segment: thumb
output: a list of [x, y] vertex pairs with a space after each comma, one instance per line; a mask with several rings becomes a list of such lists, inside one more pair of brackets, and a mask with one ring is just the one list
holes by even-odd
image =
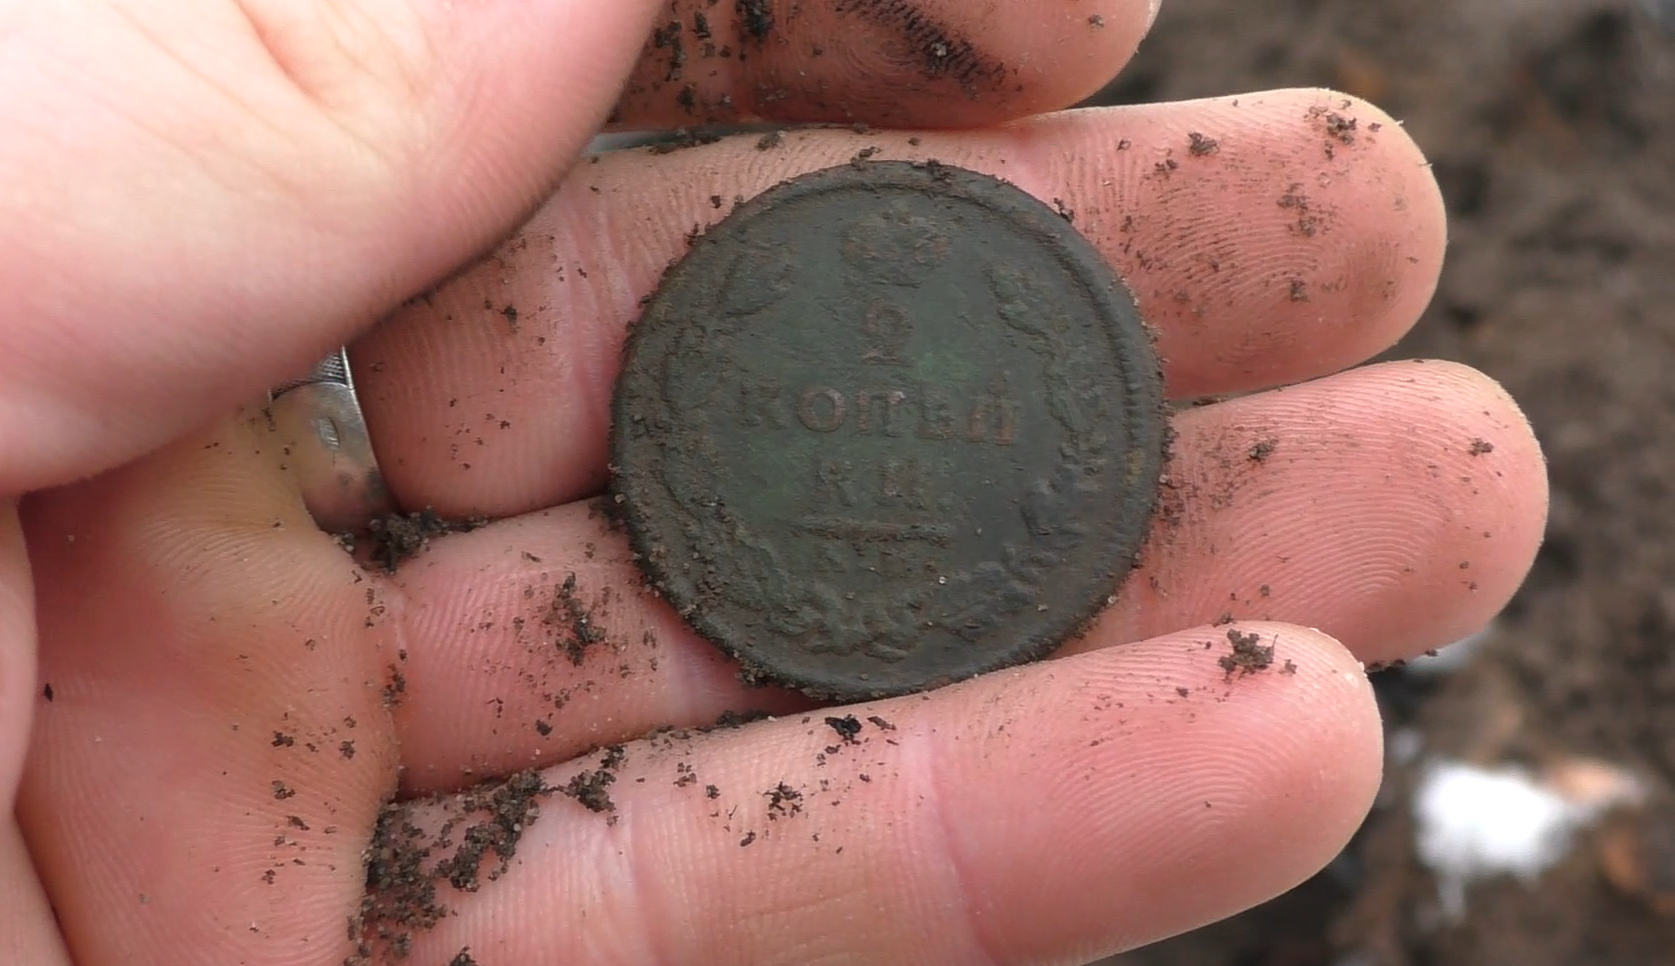
[[8, 190], [0, 193], [0, 496], [83, 477], [147, 451], [265, 386], [302, 370], [384, 311], [487, 245], [550, 189], [604, 119], [635, 59], [660, 0], [481, 0], [211, 0], [206, 4], [27, 5], [0, 0], [0, 91], [0, 169]]

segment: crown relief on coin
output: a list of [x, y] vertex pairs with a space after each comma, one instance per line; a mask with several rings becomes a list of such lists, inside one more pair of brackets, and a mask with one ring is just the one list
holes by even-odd
[[1159, 364], [1130, 294], [1095, 249], [1058, 214], [1013, 186], [982, 174], [935, 164], [872, 162], [808, 174], [771, 188], [699, 237], [667, 274], [630, 333], [613, 404], [612, 462], [619, 511], [647, 579], [704, 637], [740, 661], [751, 679], [791, 686], [826, 699], [856, 699], [922, 690], [1045, 656], [1084, 627], [1131, 570], [1150, 523], [1164, 456], [1167, 422]]

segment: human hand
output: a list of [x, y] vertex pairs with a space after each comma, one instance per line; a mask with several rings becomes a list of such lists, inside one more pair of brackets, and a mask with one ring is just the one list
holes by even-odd
[[[355, 344], [361, 395], [389, 479], [402, 503], [497, 521], [443, 540], [392, 577], [358, 571], [308, 519], [267, 424], [251, 412], [181, 436], [197, 417], [259, 392], [499, 234], [550, 183], [603, 114], [654, 11], [553, 4], [541, 26], [527, 8], [417, 15], [428, 61], [395, 71], [416, 101], [293, 46], [291, 76], [332, 80], [318, 140], [262, 135], [282, 123], [187, 125], [217, 141], [111, 133], [112, 114], [163, 125], [200, 116], [132, 84], [124, 111], [90, 115], [90, 86], [70, 89], [19, 130], [97, 134], [108, 154], [57, 177], [102, 189], [59, 198], [60, 231], [0, 218], [3, 290], [24, 295], [0, 338], [0, 493], [55, 483], [176, 441], [98, 479], [31, 496], [1, 542], [0, 634], [9, 655], [0, 777], [16, 781], [28, 710], [38, 718], [18, 814], [76, 963], [339, 963], [357, 954], [366, 847], [389, 794], [445, 796], [407, 809], [418, 834], [386, 821], [383, 842], [411, 855], [475, 781], [540, 765], [550, 786], [599, 773], [599, 746], [627, 742], [602, 814], [564, 796], [501, 795], [499, 813], [520, 835], [503, 877], [489, 849], [474, 893], [434, 882], [449, 915], [424, 929], [424, 890], [388, 890], [366, 937], [407, 936], [412, 962], [565, 963], [1046, 962], [1093, 956], [1193, 926], [1286, 888], [1331, 856], [1362, 816], [1378, 779], [1378, 720], [1356, 660], [1392, 660], [1480, 627], [1511, 593], [1533, 554], [1546, 498], [1538, 451], [1514, 405], [1482, 376], [1439, 363], [1363, 368], [1274, 393], [1258, 390], [1336, 372], [1387, 346], [1413, 323], [1434, 285], [1444, 231], [1437, 191], [1411, 142], [1373, 107], [1312, 91], [1052, 116], [964, 133], [799, 132], [760, 152], [753, 136], [659, 156], [624, 152], [577, 169], [511, 242]], [[810, 716], [792, 695], [742, 689], [729, 665], [643, 590], [623, 544], [586, 501], [603, 483], [607, 400], [624, 326], [694, 226], [722, 218], [732, 199], [871, 147], [993, 172], [1064, 206], [1130, 283], [1157, 334], [1173, 395], [1256, 393], [1180, 415], [1168, 497], [1142, 565], [1095, 627], [1059, 659], [922, 695]], [[847, 104], [874, 125], [983, 124], [1069, 103], [1104, 79], [1150, 19], [1142, 4], [921, 5], [1008, 72], [955, 75], [874, 51], [903, 3], [835, 5], [879, 16], [780, 18], [769, 86], [809, 88], [762, 108], [798, 120]], [[664, 46], [642, 60], [622, 120], [668, 122], [683, 112]], [[1223, 614], [1308, 624], [1240, 623], [1278, 649], [1267, 672], [1229, 675]], [[641, 736], [748, 708], [790, 716], [699, 736]], [[27, 691], [32, 567], [47, 701]], [[38, 175], [48, 153], [7, 144], [0, 165]], [[227, 49], [173, 28], [180, 63]], [[470, 885], [460, 830], [433, 854]], [[603, 639], [569, 660], [578, 611]], [[850, 745], [823, 720], [853, 714], [863, 729]], [[7, 888], [21, 896], [28, 870], [10, 847]], [[710, 29], [736, 37], [732, 5], [720, 4]], [[723, 78], [741, 104], [763, 76]], [[894, 25], [922, 45], [924, 18]]]

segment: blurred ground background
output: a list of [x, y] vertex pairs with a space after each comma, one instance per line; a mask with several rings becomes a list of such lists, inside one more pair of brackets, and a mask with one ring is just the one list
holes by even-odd
[[[1188, 98], [1282, 86], [1326, 85], [1372, 99], [1403, 121], [1434, 162], [1451, 214], [1451, 251], [1438, 296], [1421, 325], [1390, 355], [1444, 357], [1472, 364], [1501, 380], [1527, 410], [1551, 460], [1554, 503], [1549, 537], [1529, 582], [1465, 667], [1442, 676], [1398, 668], [1375, 676], [1397, 747], [1382, 802], [1344, 857], [1298, 891], [1236, 919], [1110, 961], [1125, 966], [1598, 966], [1675, 964], [1675, 744], [1675, 114], [1675, 0], [1166, 0], [1158, 24], [1133, 65], [1097, 100], [1112, 103]], [[1537, 769], [1583, 755], [1633, 770], [1653, 792], [1651, 803], [1584, 837], [1564, 862], [1533, 885], [1506, 879], [1472, 887], [1464, 918], [1452, 922], [1439, 911], [1435, 882], [1415, 858], [1409, 800], [1418, 762], [1439, 753], [1483, 765], [1510, 762]], [[1602, 873], [1607, 853], [1617, 856], [1615, 880]]]

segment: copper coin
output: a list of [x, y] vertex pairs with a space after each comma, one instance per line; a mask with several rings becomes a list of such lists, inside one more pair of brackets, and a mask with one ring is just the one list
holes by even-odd
[[630, 334], [613, 407], [613, 486], [624, 523], [647, 578], [702, 635], [743, 663], [747, 676], [834, 700], [917, 691], [1044, 656], [1078, 632], [1117, 591], [1142, 546], [1156, 499], [1168, 428], [1159, 365], [1129, 290], [1067, 220], [1017, 188], [985, 175], [935, 164], [874, 162], [829, 169], [786, 182], [747, 202], [701, 237], [666, 275]]

